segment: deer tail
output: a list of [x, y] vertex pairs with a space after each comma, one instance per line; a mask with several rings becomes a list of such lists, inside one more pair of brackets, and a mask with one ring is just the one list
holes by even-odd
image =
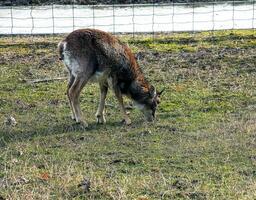
[[63, 55], [64, 48], [64, 44], [67, 42], [64, 41], [62, 41], [58, 43], [58, 48], [59, 56], [59, 60], [64, 60], [64, 53]]

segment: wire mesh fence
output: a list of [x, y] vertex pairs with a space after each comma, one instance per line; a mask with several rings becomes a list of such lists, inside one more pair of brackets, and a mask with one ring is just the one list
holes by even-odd
[[0, 6], [0, 34], [46, 34], [67, 33], [79, 28], [96, 28], [115, 33], [139, 33], [143, 32], [151, 33], [160, 32], [197, 31], [233, 29], [254, 29], [256, 26], [256, 15], [255, 0], [243, 1], [236, 0], [220, 2], [221, 1], [203, 2], [197, 2], [193, 1], [188, 3], [170, 1], [163, 3], [158, 3], [155, 1], [145, 4], [136, 4], [135, 1], [130, 1], [130, 4], [118, 4], [113, 2], [106, 5], [99, 4], [85, 5], [79, 5], [78, 2], [73, 0], [70, 5], [59, 5], [52, 3], [50, 5], [31, 3], [25, 6], [19, 6], [11, 2], [8, 6]]

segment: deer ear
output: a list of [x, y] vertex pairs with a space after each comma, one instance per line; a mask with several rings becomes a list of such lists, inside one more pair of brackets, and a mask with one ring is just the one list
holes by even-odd
[[161, 96], [161, 95], [165, 90], [165, 88], [164, 88], [159, 92], [157, 92], [157, 96]]

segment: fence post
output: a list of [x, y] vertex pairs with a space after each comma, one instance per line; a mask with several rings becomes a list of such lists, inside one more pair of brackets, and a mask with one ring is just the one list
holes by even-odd
[[132, 35], [134, 40], [135, 30], [135, 20], [134, 22], [135, 18], [135, 9], [134, 0], [132, 0], [132, 20], [133, 30]]
[[11, 16], [11, 30], [12, 42], [13, 40], [13, 30], [14, 26], [13, 17], [13, 1], [11, 1], [11, 8], [10, 12]]
[[152, 37], [154, 43], [155, 40], [155, 36], [154, 27], [155, 13], [155, 0], [152, 0], [153, 5], [152, 8], [153, 6], [152, 11], [153, 12], [152, 19]]
[[93, 19], [93, 28], [95, 28], [95, 5], [93, 3], [92, 7]]
[[113, 28], [112, 26], [113, 30], [112, 29], [113, 33], [114, 35], [115, 33], [115, 6], [113, 2], [112, 5], [112, 10], [113, 24], [112, 23]]
[[75, 17], [74, 4], [74, 0], [72, 2], [72, 18], [73, 22], [72, 20], [73, 28], [73, 32], [75, 29]]
[[174, 32], [174, 26], [175, 22], [174, 24], [174, 19], [175, 5], [174, 0], [169, 0], [172, 1], [172, 32]]
[[252, 21], [252, 25], [253, 33], [255, 30], [255, 28], [254, 24], [255, 20], [255, 0], [253, 0], [253, 12]]

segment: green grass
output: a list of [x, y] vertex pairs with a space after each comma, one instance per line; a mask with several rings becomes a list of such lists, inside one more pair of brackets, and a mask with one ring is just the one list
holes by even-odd
[[[99, 92], [97, 84], [89, 84], [83, 91], [81, 98], [81, 106], [90, 128], [85, 130], [70, 119], [70, 110], [65, 92], [67, 81], [56, 81], [45, 83], [28, 84], [26, 80], [60, 77], [67, 76], [64, 66], [57, 59], [56, 46], [63, 36], [0, 37], [0, 197], [7, 199], [133, 199], [141, 200], [152, 199], [256, 199], [256, 193], [256, 88], [256, 36], [253, 30], [206, 32], [192, 34], [182, 33], [156, 36], [154, 42], [151, 36], [141, 35], [134, 38], [126, 35], [119, 37], [137, 53], [140, 65], [148, 79], [159, 89], [165, 87], [166, 89], [157, 113], [157, 119], [154, 124], [146, 123], [141, 113], [135, 109], [131, 110], [130, 116], [133, 122], [132, 126], [124, 126], [121, 122], [121, 114], [112, 92], [108, 94], [106, 112], [107, 124], [97, 126], [94, 115], [97, 107]], [[79, 185], [84, 178], [91, 181], [90, 191], [85, 192]], [[9, 125], [4, 121], [11, 116], [18, 122], [16, 126]]]

